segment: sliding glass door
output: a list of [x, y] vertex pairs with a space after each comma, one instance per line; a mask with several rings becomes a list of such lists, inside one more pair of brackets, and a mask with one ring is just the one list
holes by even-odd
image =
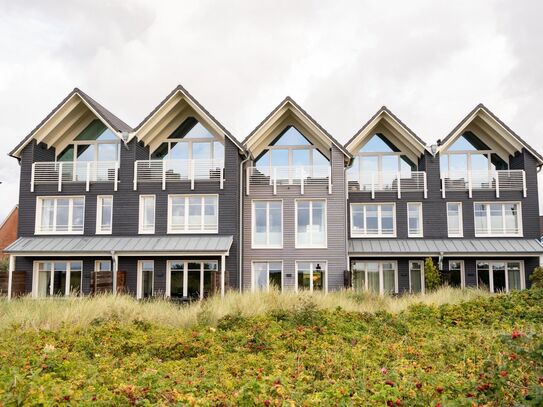
[[211, 294], [218, 289], [215, 282], [218, 271], [218, 261], [194, 261], [174, 260], [168, 262], [166, 280], [166, 292], [168, 297], [180, 299], [201, 299]]
[[38, 261], [34, 263], [33, 297], [65, 296], [81, 294], [82, 269], [82, 261]]
[[479, 288], [487, 289], [491, 292], [508, 292], [512, 290], [519, 290], [525, 288], [524, 266], [522, 261], [477, 261], [477, 284]]

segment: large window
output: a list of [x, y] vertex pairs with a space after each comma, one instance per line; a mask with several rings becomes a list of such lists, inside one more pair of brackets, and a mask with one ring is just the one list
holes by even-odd
[[463, 237], [463, 227], [462, 208], [462, 204], [459, 202], [447, 202], [447, 219], [448, 237]]
[[112, 270], [112, 264], [111, 260], [96, 260], [95, 263], [95, 269], [93, 269], [97, 272], [111, 272]]
[[85, 199], [82, 197], [37, 197], [36, 220], [35, 234], [83, 234], [84, 226]]
[[508, 292], [512, 290], [519, 290], [525, 288], [524, 265], [522, 261], [477, 261], [477, 282], [478, 288], [483, 288], [493, 292], [498, 292], [503, 291]]
[[271, 288], [274, 288], [278, 290], [282, 290], [282, 262], [263, 262], [257, 261], [252, 263], [252, 286], [254, 291], [267, 291]]
[[484, 203], [474, 202], [475, 236], [522, 236], [522, 232], [520, 210], [521, 210], [520, 203]]
[[443, 282], [449, 286], [461, 288], [465, 287], [464, 262], [463, 260], [450, 260], [448, 270], [442, 273]]
[[296, 200], [296, 248], [323, 248], [327, 247], [326, 204], [326, 200]]
[[154, 260], [138, 260], [137, 279], [137, 299], [152, 297], [154, 292]]
[[155, 234], [155, 195], [140, 195], [139, 212], [139, 234]]
[[352, 286], [355, 291], [370, 291], [381, 294], [390, 294], [399, 292], [398, 291], [397, 263], [392, 261], [370, 261], [356, 260], [351, 262], [352, 280]]
[[218, 195], [169, 195], [168, 200], [168, 233], [218, 233]]
[[395, 204], [360, 204], [351, 204], [351, 237], [393, 237], [396, 235], [395, 214]]
[[97, 199], [96, 222], [96, 234], [111, 234], [112, 232], [113, 203], [113, 196], [98, 196]]
[[409, 261], [409, 285], [411, 293], [419, 293], [424, 292], [425, 288], [424, 283], [424, 264], [422, 260], [418, 260], [414, 261]]
[[166, 284], [166, 294], [168, 297], [182, 299], [201, 299], [211, 294], [219, 289], [217, 285], [218, 261], [190, 261], [174, 260], [167, 263]]
[[40, 261], [34, 263], [33, 292], [34, 297], [81, 295], [82, 269], [82, 261], [54, 261]]
[[323, 261], [314, 261], [312, 262], [300, 261], [296, 262], [297, 282], [296, 286], [297, 290], [322, 291], [326, 291], [326, 275], [327, 263]]
[[408, 221], [408, 237], [423, 237], [423, 210], [422, 203], [419, 202], [415, 203], [407, 203]]
[[253, 201], [252, 232], [252, 248], [282, 248], [282, 201]]

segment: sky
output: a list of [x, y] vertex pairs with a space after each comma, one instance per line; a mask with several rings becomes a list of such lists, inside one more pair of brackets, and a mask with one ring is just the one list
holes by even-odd
[[543, 4], [540, 0], [506, 1], [443, 1], [439, 0], [373, 1], [235, 0], [231, 1], [127, 0], [84, 1], [80, 0], [26, 0], [16, 1], [0, 0], [0, 192], [0, 220], [17, 204], [19, 165], [6, 154], [39, 123], [74, 87], [79, 87], [129, 124], [135, 126], [178, 84], [182, 84], [227, 128], [241, 141], [285, 96], [290, 95], [338, 140], [344, 143], [384, 104], [429, 145], [446, 136], [476, 104], [482, 102], [538, 151], [543, 152]]

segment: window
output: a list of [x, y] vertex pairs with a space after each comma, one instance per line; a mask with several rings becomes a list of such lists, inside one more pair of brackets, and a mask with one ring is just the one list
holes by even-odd
[[190, 261], [174, 260], [167, 263], [166, 282], [166, 297], [185, 299], [201, 299], [211, 294], [219, 289], [217, 281], [218, 269], [218, 261]]
[[137, 299], [152, 297], [154, 292], [154, 260], [138, 260], [137, 279]]
[[424, 268], [423, 261], [419, 260], [415, 261], [409, 261], [409, 285], [411, 293], [424, 293], [425, 288], [424, 281]]
[[35, 234], [83, 234], [84, 228], [84, 222], [85, 202], [84, 197], [37, 197], [36, 222]]
[[95, 271], [98, 272], [111, 272], [112, 270], [112, 265], [111, 260], [96, 260], [95, 263]]
[[408, 237], [423, 237], [423, 212], [422, 203], [407, 203], [408, 219]]
[[218, 233], [218, 195], [169, 195], [168, 200], [168, 233]]
[[252, 248], [282, 248], [282, 201], [253, 201], [252, 232]]
[[40, 261], [34, 263], [33, 290], [33, 297], [39, 297], [81, 295], [82, 269], [82, 261]]
[[450, 260], [449, 263], [448, 271], [443, 271], [442, 276], [444, 283], [451, 287], [465, 288], [464, 263], [464, 261], [460, 260]]
[[111, 234], [112, 232], [113, 201], [113, 196], [97, 196], [96, 224], [96, 234]]
[[326, 262], [309, 262], [301, 261], [296, 263], [297, 279], [296, 290], [322, 291], [326, 291], [326, 270], [327, 266]]
[[522, 261], [477, 261], [477, 284], [478, 288], [483, 288], [488, 290], [493, 293], [503, 291], [508, 292], [512, 290], [519, 290], [525, 288], [524, 265]]
[[315, 201], [305, 200], [296, 200], [296, 248], [327, 248], [326, 215], [326, 201], [322, 200]]
[[463, 237], [463, 227], [462, 208], [462, 204], [458, 202], [447, 202], [447, 217], [448, 237]]
[[140, 195], [139, 212], [139, 234], [155, 234], [155, 195]]
[[397, 263], [388, 261], [361, 261], [357, 260], [351, 262], [352, 280], [353, 289], [356, 291], [370, 291], [381, 294], [390, 294], [399, 292], [398, 291]]
[[475, 236], [522, 236], [522, 232], [520, 210], [521, 210], [520, 203], [474, 203], [475, 231]]
[[396, 235], [395, 214], [395, 204], [351, 204], [351, 237], [378, 237], [382, 236], [389, 237], [393, 237]]
[[253, 291], [268, 291], [272, 287], [278, 290], [282, 290], [282, 262], [253, 262], [252, 266], [252, 283]]

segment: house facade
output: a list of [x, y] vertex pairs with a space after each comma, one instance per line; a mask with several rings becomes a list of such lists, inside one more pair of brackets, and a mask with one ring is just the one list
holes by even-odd
[[291, 98], [285, 98], [241, 143], [185, 89], [178, 85], [136, 128], [128, 125], [82, 91], [76, 88], [10, 153], [21, 165], [18, 239], [5, 250], [9, 254], [8, 297], [28, 293], [35, 297], [84, 295], [106, 291], [131, 293], [138, 298], [158, 296], [181, 300], [199, 299], [228, 290], [267, 290], [273, 286], [283, 290], [331, 291], [346, 288], [390, 294], [424, 291], [424, 258], [432, 257], [449, 285], [485, 287], [494, 292], [528, 288], [530, 272], [540, 263], [543, 247], [539, 242], [537, 173], [543, 164], [543, 158], [482, 104], [469, 113], [450, 134], [431, 147], [384, 106], [343, 146]]

